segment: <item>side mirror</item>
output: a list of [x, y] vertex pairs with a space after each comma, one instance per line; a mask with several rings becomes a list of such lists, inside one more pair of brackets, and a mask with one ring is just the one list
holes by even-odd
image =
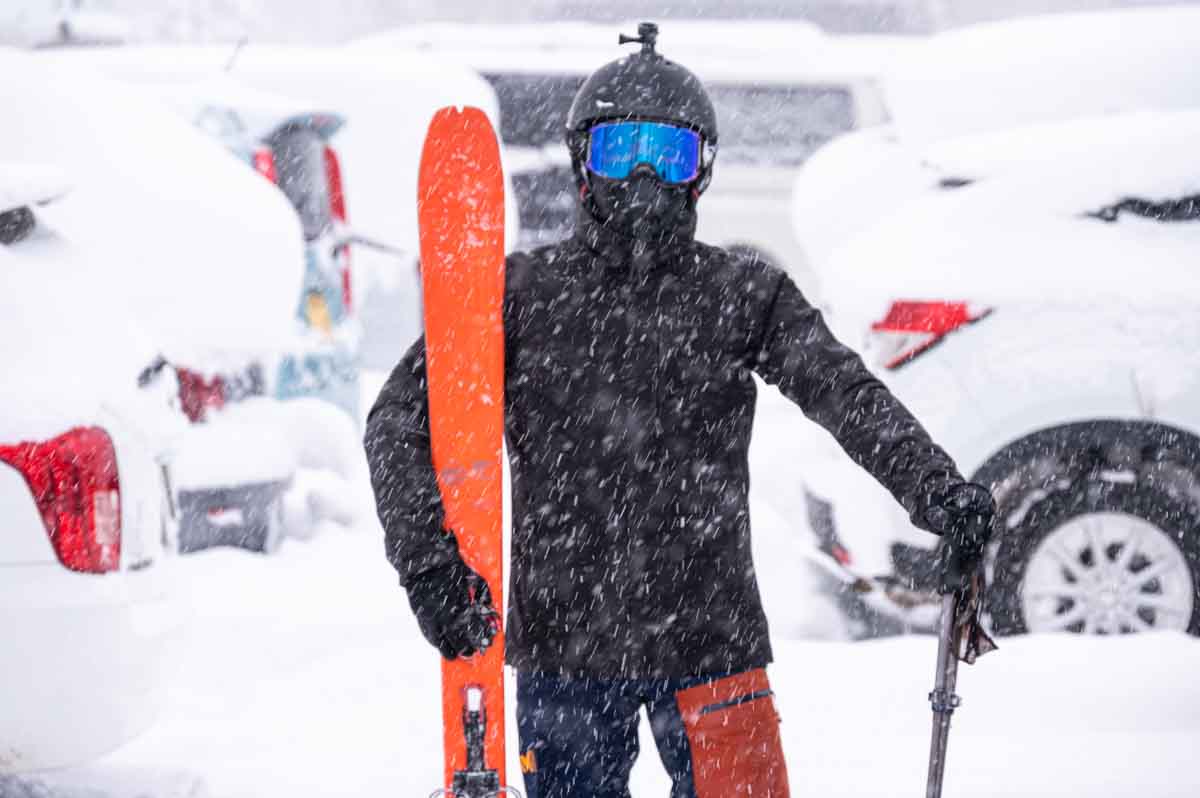
[[352, 230], [345, 230], [336, 237], [332, 246], [331, 255], [336, 257], [339, 252], [352, 244], [369, 248], [407, 261], [413, 259], [413, 254], [407, 250], [358, 233]]

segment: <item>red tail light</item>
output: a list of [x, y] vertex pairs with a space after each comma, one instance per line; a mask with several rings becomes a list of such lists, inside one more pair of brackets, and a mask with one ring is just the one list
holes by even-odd
[[256, 171], [265, 177], [273, 183], [278, 183], [278, 174], [274, 156], [271, 149], [264, 147], [260, 147], [253, 152], [253, 165]]
[[32, 493], [57, 556], [62, 564], [74, 572], [103, 573], [118, 569], [120, 561], [121, 526], [119, 483], [115, 451], [110, 438], [103, 429], [95, 427], [77, 427], [49, 441], [0, 446], [0, 459], [22, 473]]
[[179, 397], [183, 411], [191, 422], [196, 423], [204, 420], [206, 414], [209, 409], [219, 409], [223, 407], [227, 398], [225, 381], [221, 376], [215, 376], [210, 380], [206, 380], [203, 375], [184, 368], [177, 367], [176, 372], [179, 384]]
[[[333, 148], [326, 146], [324, 150], [325, 167], [330, 199], [331, 213], [338, 220], [343, 223], [348, 222], [345, 196], [339, 158]], [[342, 274], [343, 305], [348, 315], [352, 309], [352, 278], [349, 248], [342, 250], [343, 265]]]
[[895, 369], [911, 361], [944, 339], [947, 335], [964, 326], [976, 322], [989, 314], [991, 309], [962, 302], [925, 301], [895, 301], [884, 319], [872, 324], [869, 350], [877, 364], [889, 369]]

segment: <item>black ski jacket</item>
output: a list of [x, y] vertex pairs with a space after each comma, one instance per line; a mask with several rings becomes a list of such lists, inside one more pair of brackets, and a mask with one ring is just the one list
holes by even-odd
[[[758, 260], [683, 238], [651, 259], [638, 259], [585, 214], [571, 240], [508, 258], [505, 309], [505, 427], [512, 478], [512, 540], [506, 660], [517, 669], [610, 678], [685, 677], [763, 667], [772, 656], [751, 558], [747, 455], [755, 404], [754, 371], [834, 435], [850, 456], [883, 484], [923, 527], [925, 507], [960, 477], [954, 465], [905, 408], [828, 329], [786, 274]], [[457, 556], [456, 540], [442, 531], [443, 511], [431, 461], [423, 339], [417, 341], [392, 372], [368, 418], [365, 443], [389, 557], [402, 583]]]

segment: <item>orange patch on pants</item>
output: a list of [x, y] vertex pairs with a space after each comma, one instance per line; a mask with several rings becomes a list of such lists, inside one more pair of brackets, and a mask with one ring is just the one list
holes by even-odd
[[692, 751], [693, 777], [698, 798], [729, 798], [734, 795], [749, 798], [789, 798], [789, 789], [779, 730], [779, 720], [765, 670], [757, 669], [717, 680], [677, 692], [676, 701], [682, 716]]

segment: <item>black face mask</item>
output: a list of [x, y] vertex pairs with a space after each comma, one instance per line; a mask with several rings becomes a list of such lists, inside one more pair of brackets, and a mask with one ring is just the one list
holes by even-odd
[[691, 185], [666, 185], [653, 173], [639, 170], [626, 179], [616, 180], [593, 174], [589, 176], [588, 204], [590, 213], [607, 229], [637, 245], [650, 250], [660, 249], [679, 239], [690, 239], [694, 232], [696, 217]]

